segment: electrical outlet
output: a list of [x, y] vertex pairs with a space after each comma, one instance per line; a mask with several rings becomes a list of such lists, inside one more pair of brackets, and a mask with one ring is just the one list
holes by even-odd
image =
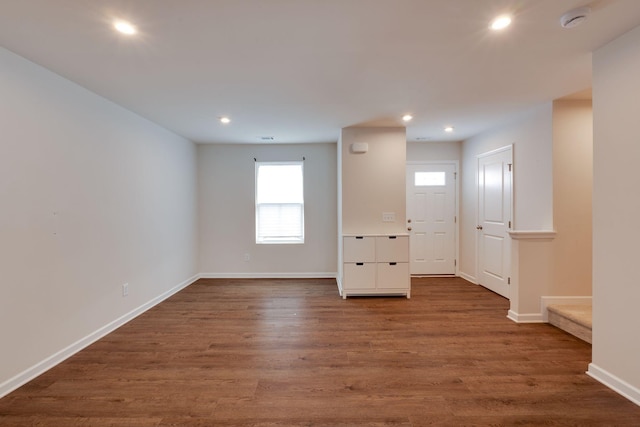
[[383, 212], [382, 215], [382, 221], [385, 222], [395, 222], [395, 212]]
[[245, 262], [249, 262], [250, 260], [250, 255], [249, 253], [245, 253], [243, 257], [244, 261]]
[[122, 296], [124, 297], [128, 296], [129, 292], [129, 285], [130, 284], [126, 283], [122, 285]]

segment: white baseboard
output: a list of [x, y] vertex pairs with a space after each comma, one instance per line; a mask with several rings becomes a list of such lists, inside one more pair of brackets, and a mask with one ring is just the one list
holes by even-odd
[[0, 384], [0, 398], [8, 394], [87, 347], [131, 320], [193, 283], [200, 278], [200, 275], [195, 275], [176, 286], [131, 311], [109, 323], [79, 340], [38, 363], [6, 381]]
[[343, 295], [343, 289], [342, 282], [340, 277], [336, 277], [337, 286], [338, 286], [339, 295], [342, 297]]
[[631, 401], [640, 407], [640, 389], [632, 385], [612, 374], [592, 363], [590, 363], [586, 373], [593, 378]]
[[455, 274], [413, 274], [409, 276], [412, 278], [450, 278], [459, 277]]
[[548, 311], [547, 306], [557, 304], [560, 305], [592, 305], [592, 296], [541, 296], [541, 307], [543, 319], [544, 322], [548, 322]]
[[517, 323], [544, 323], [541, 313], [527, 313], [521, 314], [517, 313], [510, 309], [508, 312], [507, 318]]
[[478, 284], [478, 282], [476, 278], [475, 277], [460, 271], [458, 276], [474, 284]]
[[325, 272], [309, 273], [302, 272], [298, 273], [201, 273], [199, 277], [202, 278], [238, 279], [298, 279], [331, 278], [336, 278], [337, 273], [333, 272]]
[[548, 313], [547, 306], [554, 304], [588, 305], [592, 303], [592, 297], [588, 296], [541, 296], [541, 313], [518, 313], [512, 310], [509, 310], [507, 317], [517, 323], [548, 323]]

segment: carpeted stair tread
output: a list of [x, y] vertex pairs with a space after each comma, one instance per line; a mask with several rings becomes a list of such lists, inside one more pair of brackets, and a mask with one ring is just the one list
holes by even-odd
[[548, 308], [549, 323], [587, 342], [591, 343], [592, 317], [592, 305], [551, 305], [546, 308]]

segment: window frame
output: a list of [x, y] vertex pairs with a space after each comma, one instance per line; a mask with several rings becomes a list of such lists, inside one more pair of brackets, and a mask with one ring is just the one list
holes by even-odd
[[[255, 161], [254, 183], [255, 189], [254, 193], [255, 235], [255, 240], [256, 244], [304, 244], [305, 238], [304, 185], [304, 161]], [[301, 193], [302, 203], [289, 202], [285, 203], [271, 202], [258, 203], [259, 198], [258, 189], [258, 174], [261, 166], [288, 166], [291, 165], [300, 166], [302, 183], [301, 187], [302, 195]], [[293, 237], [282, 237], [270, 236], [260, 238], [259, 227], [259, 213], [260, 205], [300, 205], [301, 235]]]

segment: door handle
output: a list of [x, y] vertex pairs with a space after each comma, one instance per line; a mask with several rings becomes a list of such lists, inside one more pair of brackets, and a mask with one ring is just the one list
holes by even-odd
[[407, 227], [407, 230], [410, 231], [412, 230], [412, 227]]
[[410, 223], [412, 222], [411, 219], [408, 219], [407, 222]]
[[479, 225], [475, 228], [478, 230], [482, 230], [484, 228], [480, 225]]

